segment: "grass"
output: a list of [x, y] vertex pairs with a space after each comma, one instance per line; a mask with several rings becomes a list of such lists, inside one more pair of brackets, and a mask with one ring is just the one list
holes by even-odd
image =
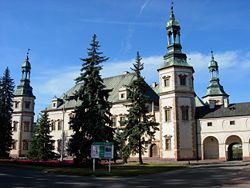
[[91, 176], [117, 176], [122, 177], [135, 176], [149, 174], [159, 173], [171, 171], [186, 168], [187, 168], [191, 165], [176, 164], [173, 165], [169, 164], [145, 164], [141, 165], [132, 163], [123, 165], [121, 164], [117, 165], [117, 164], [111, 166], [111, 173], [108, 172], [108, 165], [102, 165], [96, 168], [95, 174], [94, 172], [93, 174], [92, 167], [83, 167], [79, 168], [75, 167], [59, 167], [43, 166], [31, 165], [27, 164], [6, 162], [4, 163], [1, 162], [0, 165], [6, 165], [8, 166], [30, 170], [35, 170], [47, 173], [67, 174], [70, 175]]

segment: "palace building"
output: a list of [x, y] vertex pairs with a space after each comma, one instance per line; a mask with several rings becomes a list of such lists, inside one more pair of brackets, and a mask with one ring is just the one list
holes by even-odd
[[[173, 7], [171, 7], [170, 17], [166, 26], [168, 42], [167, 47], [167, 51], [158, 70], [159, 78], [159, 84], [149, 85], [147, 93], [150, 99], [149, 109], [149, 113], [154, 115], [155, 119], [159, 124], [159, 131], [157, 131], [153, 140], [149, 139], [147, 146], [148, 152], [144, 154], [144, 158], [171, 160], [179, 161], [180, 160], [212, 159], [223, 160], [250, 160], [250, 102], [246, 103], [229, 103], [229, 96], [225, 91], [220, 82], [219, 75], [219, 66], [212, 52], [210, 62], [208, 62], [208, 70], [210, 74], [210, 80], [205, 94], [201, 99], [195, 94], [194, 87], [194, 68], [188, 63], [186, 54], [182, 51], [181, 36], [181, 27], [174, 14]], [[32, 129], [34, 110], [34, 102], [35, 98], [32, 93], [32, 89], [29, 84], [30, 66], [28, 54], [22, 67], [22, 77], [21, 82], [16, 91], [14, 101], [13, 126], [13, 139], [15, 140], [11, 154], [14, 156], [23, 156], [26, 154]], [[69, 90], [60, 98], [54, 97], [47, 109], [51, 123], [51, 134], [55, 142], [55, 148], [57, 152], [61, 153], [61, 144], [64, 143], [66, 149], [69, 138], [73, 132], [68, 122], [70, 117], [74, 115], [74, 107], [79, 104], [76, 100], [69, 101], [65, 98], [70, 96], [82, 85], [78, 83]], [[111, 110], [113, 126], [119, 128], [121, 127], [120, 121], [124, 119], [128, 112], [127, 87], [136, 77], [133, 73], [126, 72], [123, 74], [106, 78], [104, 78], [104, 83], [108, 89], [112, 89], [109, 100], [113, 105]]]

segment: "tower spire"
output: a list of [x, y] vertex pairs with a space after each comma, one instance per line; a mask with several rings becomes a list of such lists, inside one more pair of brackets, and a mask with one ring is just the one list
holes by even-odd
[[208, 69], [209, 69], [209, 74], [210, 72], [211, 79], [215, 78], [219, 79], [219, 67], [217, 61], [215, 61], [213, 51], [211, 51], [211, 58]]
[[205, 103], [206, 102], [209, 103], [212, 101], [217, 101], [216, 104], [224, 104], [224, 99], [228, 100], [229, 95], [225, 92], [223, 87], [220, 83], [219, 74], [219, 67], [217, 62], [214, 57], [214, 53], [215, 52], [211, 51], [211, 59], [209, 63], [208, 69], [210, 74], [210, 82], [208, 87], [207, 88], [206, 94], [203, 98]]
[[174, 4], [172, 0], [170, 10], [170, 17], [166, 25], [167, 35], [168, 39], [167, 52], [165, 56], [164, 57], [164, 63], [162, 67], [160, 68], [163, 68], [175, 65], [178, 66], [186, 66], [191, 67], [187, 62], [187, 58], [186, 54], [182, 53], [181, 36], [181, 31], [180, 33], [181, 28], [179, 23], [175, 17], [173, 4]]
[[171, 11], [170, 18], [175, 19], [174, 10], [173, 6], [174, 4], [172, 0], [171, 5]]
[[29, 51], [27, 51], [25, 59], [22, 65], [22, 77], [20, 81], [20, 83], [17, 87], [16, 91], [16, 95], [19, 95], [24, 96], [22, 95], [29, 96], [33, 96], [32, 89], [32, 87], [30, 85], [30, 77], [31, 65], [29, 61], [29, 55], [30, 49], [27, 50]]

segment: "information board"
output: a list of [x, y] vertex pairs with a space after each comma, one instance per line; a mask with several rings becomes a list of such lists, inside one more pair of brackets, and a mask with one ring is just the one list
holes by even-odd
[[91, 158], [109, 159], [112, 159], [113, 157], [114, 150], [114, 146], [112, 142], [94, 142], [91, 146]]

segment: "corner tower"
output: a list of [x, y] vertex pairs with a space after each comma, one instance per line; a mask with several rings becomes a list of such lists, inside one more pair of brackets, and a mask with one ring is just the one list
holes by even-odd
[[229, 103], [229, 96], [224, 90], [222, 85], [220, 85], [219, 72], [219, 67], [217, 61], [215, 61], [213, 53], [213, 51], [211, 51], [211, 61], [210, 61], [208, 69], [210, 74], [210, 82], [208, 87], [207, 88], [206, 94], [203, 98], [203, 101], [208, 104], [213, 106], [216, 105], [223, 105], [227, 107]]
[[167, 53], [164, 57], [164, 63], [158, 70], [159, 74], [160, 92], [160, 119], [161, 149], [161, 157], [163, 158], [177, 160], [186, 160], [195, 159], [196, 157], [195, 111], [195, 97], [193, 83], [193, 76], [194, 70], [192, 66], [187, 63], [187, 58], [186, 54], [182, 52], [180, 26], [179, 22], [176, 19], [174, 14], [173, 5], [171, 7], [170, 17], [166, 27], [168, 39]]
[[32, 88], [30, 85], [30, 77], [31, 65], [29, 61], [29, 53], [28, 51], [25, 59], [22, 65], [22, 77], [20, 81], [20, 84], [18, 85], [14, 95], [13, 104], [13, 113], [12, 118], [13, 134], [12, 139], [13, 137], [13, 147], [10, 153], [12, 157], [21, 157], [26, 155], [29, 148], [30, 142], [32, 136], [34, 120], [34, 111], [35, 97], [33, 94]]

